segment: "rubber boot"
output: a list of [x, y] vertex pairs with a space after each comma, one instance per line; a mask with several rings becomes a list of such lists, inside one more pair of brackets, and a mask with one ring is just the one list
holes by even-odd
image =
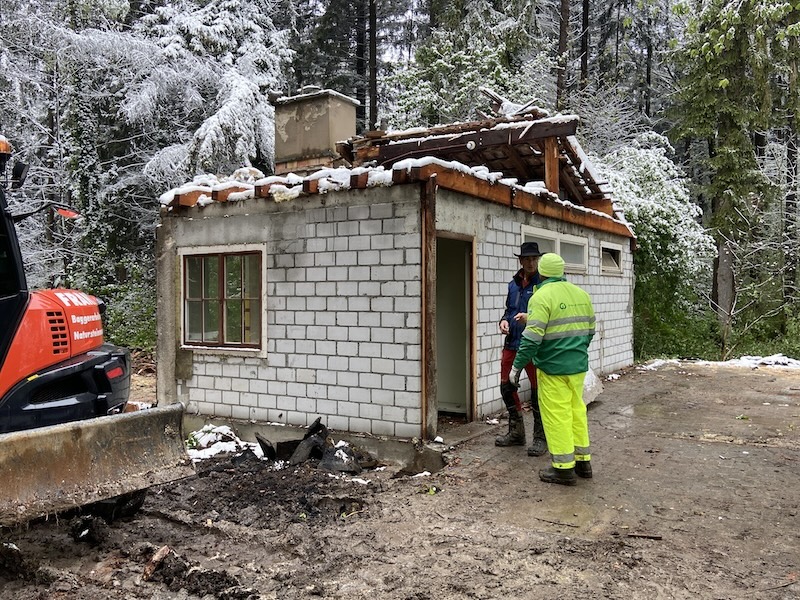
[[508, 446], [520, 446], [525, 445], [526, 441], [523, 417], [514, 409], [509, 410], [509, 428], [507, 434], [501, 436], [497, 436], [495, 440], [495, 445], [503, 447]]
[[527, 450], [528, 456], [538, 457], [544, 455], [547, 451], [547, 444], [539, 407], [538, 400], [537, 387], [532, 390], [531, 402], [533, 421], [533, 437], [531, 446]]
[[576, 461], [575, 470], [575, 474], [579, 477], [583, 478], [588, 479], [592, 478], [592, 469], [590, 461]]
[[574, 468], [564, 469], [558, 469], [551, 466], [547, 468], [539, 471], [539, 478], [544, 482], [572, 486], [577, 485], [577, 479]]
[[517, 405], [516, 389], [509, 383], [501, 384], [501, 392], [503, 400], [507, 408], [509, 417], [509, 428], [507, 434], [496, 437], [495, 445], [503, 447], [525, 445], [526, 441], [523, 417]]

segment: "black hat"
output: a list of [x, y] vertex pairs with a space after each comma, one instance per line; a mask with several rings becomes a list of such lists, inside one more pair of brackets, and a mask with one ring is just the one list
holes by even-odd
[[539, 250], [537, 242], [524, 242], [521, 246], [519, 254], [515, 254], [518, 258], [527, 257], [538, 257], [543, 255]]

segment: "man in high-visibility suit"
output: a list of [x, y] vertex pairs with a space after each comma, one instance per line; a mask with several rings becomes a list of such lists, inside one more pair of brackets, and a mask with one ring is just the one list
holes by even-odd
[[510, 375], [511, 382], [518, 386], [520, 371], [531, 359], [537, 367], [539, 403], [552, 464], [538, 473], [541, 481], [566, 485], [576, 485], [576, 475], [585, 478], [592, 478], [591, 460], [586, 406], [583, 402], [583, 386], [588, 366], [588, 347], [595, 333], [595, 313], [588, 293], [564, 279], [564, 261], [558, 254], [546, 253], [540, 258], [538, 269], [542, 281], [529, 301], [527, 323]]

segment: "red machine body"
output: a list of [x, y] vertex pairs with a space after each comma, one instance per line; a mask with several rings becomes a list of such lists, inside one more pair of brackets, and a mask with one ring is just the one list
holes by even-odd
[[0, 373], [0, 399], [14, 386], [22, 381], [37, 377], [39, 372], [71, 358], [101, 347], [104, 339], [98, 298], [76, 290], [53, 289], [33, 292], [11, 345], [8, 357]]

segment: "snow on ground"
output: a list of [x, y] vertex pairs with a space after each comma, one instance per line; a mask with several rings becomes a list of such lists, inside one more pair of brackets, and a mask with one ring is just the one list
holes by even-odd
[[723, 366], [757, 368], [765, 366], [767, 367], [800, 368], [800, 360], [787, 357], [782, 354], [776, 354], [767, 357], [747, 356], [720, 362], [696, 360], [660, 359], [656, 359], [644, 364], [637, 366], [637, 370], [655, 370], [666, 365], [696, 364], [707, 366]]
[[189, 456], [195, 462], [213, 457], [221, 453], [234, 454], [242, 452], [247, 449], [252, 450], [259, 458], [263, 458], [263, 452], [258, 444], [242, 441], [229, 426], [208, 424], [199, 430], [189, 434], [187, 442]]

